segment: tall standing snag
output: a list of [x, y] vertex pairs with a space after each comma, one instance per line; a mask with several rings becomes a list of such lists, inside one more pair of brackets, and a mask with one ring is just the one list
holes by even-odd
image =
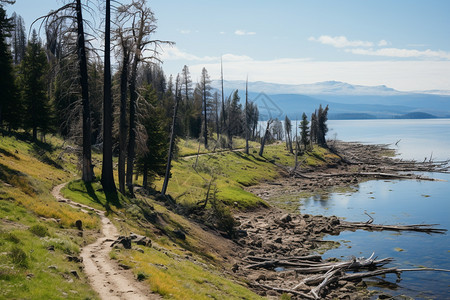
[[246, 83], [246, 87], [245, 110], [245, 114], [244, 112], [245, 118], [245, 137], [246, 141], [245, 148], [245, 152], [248, 156], [249, 152], [249, 124], [248, 120], [249, 118], [248, 113], [249, 115], [248, 106], [248, 75], [247, 77]]
[[[150, 39], [151, 35], [156, 31], [156, 18], [150, 8], [146, 7], [146, 0], [133, 0], [131, 4], [118, 7], [119, 11], [129, 16], [131, 23], [129, 27], [123, 29], [124, 35], [129, 36], [132, 43], [132, 56], [131, 73], [129, 83], [130, 98], [129, 113], [129, 136], [127, 148], [127, 159], [126, 184], [131, 195], [134, 196], [133, 185], [133, 177], [136, 152], [136, 123], [137, 113], [136, 108], [138, 96], [137, 87], [138, 66], [142, 63], [149, 62], [155, 59], [158, 53], [157, 48], [162, 44], [173, 44], [172, 42]], [[150, 45], [155, 48], [149, 49]], [[149, 52], [153, 55], [148, 55]]]
[[112, 108], [111, 85], [111, 73], [110, 50], [110, 0], [106, 0], [105, 34], [105, 45], [104, 68], [104, 88], [103, 111], [103, 151], [102, 174], [101, 182], [105, 193], [116, 193], [116, 188], [113, 175], [112, 148], [112, 115], [113, 113]]
[[82, 180], [85, 182], [92, 182], [94, 178], [93, 168], [91, 156], [91, 123], [90, 108], [89, 95], [88, 76], [87, 61], [85, 45], [81, 0], [76, 0], [76, 8], [77, 30], [78, 37], [77, 38], [77, 50], [80, 72], [80, 80], [82, 95], [82, 120], [83, 126], [82, 158]]
[[267, 124], [264, 136], [263, 135], [263, 140], [262, 140], [260, 149], [259, 154], [259, 156], [263, 156], [264, 149], [266, 141], [270, 133], [270, 127], [273, 122], [273, 119], [269, 119], [267, 122]]
[[163, 185], [161, 192], [162, 195], [165, 195], [170, 177], [171, 163], [173, 155], [173, 152], [175, 140], [175, 134], [176, 130], [175, 129], [177, 116], [178, 106], [180, 98], [181, 97], [179, 88], [180, 82], [180, 77], [181, 76], [177, 75], [175, 87], [175, 103], [173, 115], [172, 125], [171, 130], [170, 143], [169, 147], [167, 164], [166, 169], [165, 177]]

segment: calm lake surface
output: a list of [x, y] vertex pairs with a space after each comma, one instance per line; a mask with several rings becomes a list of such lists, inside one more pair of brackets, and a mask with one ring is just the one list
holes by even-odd
[[[445, 180], [437, 182], [405, 180], [373, 180], [358, 185], [355, 192], [335, 193], [314, 196], [307, 199], [299, 199], [302, 203], [301, 212], [319, 215], [334, 215], [345, 218], [350, 221], [365, 221], [369, 218], [363, 213], [368, 212], [374, 219], [374, 223], [387, 224], [441, 224], [437, 227], [450, 230], [450, 174], [434, 173], [427, 173], [424, 175]], [[328, 137], [342, 140], [376, 144], [392, 144], [392, 148], [398, 150], [400, 158], [422, 160], [431, 156], [434, 160], [450, 159], [450, 119], [434, 119], [430, 120], [368, 120], [328, 121], [329, 130]], [[344, 232], [337, 236], [329, 236], [325, 239], [341, 242], [341, 247], [326, 252], [324, 257], [348, 258], [352, 256], [361, 257], [369, 257], [373, 251], [378, 258], [391, 257], [395, 258], [393, 266], [404, 268], [413, 268], [422, 266], [434, 268], [450, 269], [450, 239], [449, 232], [443, 235], [408, 232], [370, 232], [359, 230], [355, 232]], [[425, 271], [421, 272], [404, 272], [401, 276], [401, 281], [397, 281], [396, 275], [390, 274], [383, 278], [367, 280], [371, 283], [377, 282], [378, 286], [370, 287], [394, 295], [406, 295], [416, 299], [450, 299], [450, 273]], [[394, 144], [400, 140], [398, 147]]]

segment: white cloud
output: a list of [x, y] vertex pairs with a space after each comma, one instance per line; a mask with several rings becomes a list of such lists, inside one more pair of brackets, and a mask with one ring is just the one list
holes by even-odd
[[350, 53], [362, 55], [379, 56], [389, 57], [408, 58], [423, 58], [446, 59], [450, 59], [450, 52], [440, 51], [435, 51], [428, 49], [423, 51], [419, 50], [411, 49], [386, 48], [378, 49], [376, 50], [370, 49], [354, 48], [356, 49], [346, 49], [345, 51]]
[[233, 62], [246, 61], [250, 61], [254, 60], [250, 57], [245, 55], [224, 54], [222, 57], [222, 60], [224, 61]]
[[161, 50], [160, 53], [161, 51], [160, 59], [164, 61], [169, 60], [177, 60], [198, 61], [204, 61], [208, 62], [213, 61], [220, 59], [219, 57], [206, 56], [202, 57], [197, 56], [181, 50], [175, 46], [170, 46], [164, 45]]
[[308, 38], [309, 41], [319, 42], [320, 43], [333, 46], [337, 48], [354, 47], [372, 47], [373, 43], [368, 41], [352, 40], [354, 41], [349, 40], [344, 36], [340, 36], [332, 37], [327, 35], [323, 35], [318, 38], [312, 37]]
[[182, 34], [190, 34], [191, 32], [191, 30], [186, 29], [182, 29], [178, 31]]
[[385, 40], [381, 40], [378, 42], [378, 46], [383, 47], [388, 45], [389, 43]]
[[254, 35], [257, 33], [255, 32], [246, 32], [248, 31], [238, 29], [238, 31], [237, 29], [234, 33], [237, 35]]
[[[175, 46], [171, 46], [163, 45], [161, 52], [160, 59], [164, 61], [175, 60], [197, 61], [206, 62], [210, 62], [214, 61], [216, 62], [220, 62], [221, 56], [205, 56], [201, 57], [181, 50]], [[254, 60], [250, 57], [245, 55], [227, 54], [222, 55], [222, 60], [225, 62], [231, 62], [250, 61]]]

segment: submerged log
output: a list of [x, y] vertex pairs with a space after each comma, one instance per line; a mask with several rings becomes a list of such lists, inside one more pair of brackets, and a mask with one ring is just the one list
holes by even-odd
[[361, 222], [350, 222], [341, 220], [338, 226], [339, 228], [344, 230], [351, 229], [355, 230], [358, 229], [377, 231], [389, 230], [390, 231], [413, 231], [418, 232], [431, 233], [444, 234], [448, 229], [435, 228], [434, 226], [438, 226], [440, 224], [422, 224], [400, 225], [392, 225], [372, 224], [373, 218], [369, 216], [371, 219], [365, 223]]

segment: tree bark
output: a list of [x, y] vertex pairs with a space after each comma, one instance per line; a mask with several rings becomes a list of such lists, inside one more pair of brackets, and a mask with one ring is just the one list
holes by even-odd
[[77, 48], [80, 72], [80, 80], [82, 96], [82, 119], [83, 127], [82, 134], [83, 132], [82, 143], [82, 180], [85, 182], [92, 182], [94, 178], [93, 168], [91, 156], [91, 122], [90, 109], [88, 85], [88, 80], [87, 59], [86, 54], [84, 33], [82, 12], [81, 5], [81, 0], [77, 0], [76, 3], [77, 25], [77, 31], [78, 35], [77, 42]]
[[137, 64], [137, 57], [135, 57], [133, 64], [131, 77], [130, 80], [130, 96], [129, 119], [129, 137], [127, 151], [128, 154], [127, 159], [127, 163], [126, 184], [129, 191], [132, 197], [134, 197], [133, 184], [133, 172], [134, 168], [135, 148], [136, 130], [135, 132], [136, 124], [136, 105], [137, 95], [136, 86]]
[[206, 85], [206, 81], [204, 78], [203, 87], [203, 97], [204, 115], [204, 141], [205, 149], [208, 149], [208, 137], [207, 118], [207, 108]]
[[120, 106], [119, 129], [119, 148], [118, 169], [119, 191], [124, 194], [125, 192], [125, 170], [126, 158], [127, 126], [126, 122], [127, 106], [126, 102], [127, 100], [128, 74], [129, 57], [129, 52], [125, 53], [126, 49], [123, 47], [124, 52], [120, 81]]
[[261, 143], [260, 151], [259, 152], [259, 156], [263, 156], [264, 149], [266, 140], [267, 140], [267, 136], [269, 133], [269, 128], [273, 120], [271, 119], [267, 121], [267, 125], [265, 133], [263, 139]]
[[175, 139], [175, 130], [176, 122], [178, 107], [179, 99], [178, 84], [178, 80], [176, 81], [175, 102], [174, 111], [173, 116], [171, 132], [169, 150], [168, 155], [168, 159], [166, 169], [165, 177], [163, 185], [161, 192], [162, 195], [165, 195], [168, 185], [170, 177], [171, 163], [173, 155], [173, 150]]
[[248, 156], [249, 152], [249, 135], [248, 112], [248, 78], [247, 76], [246, 85], [246, 90], [245, 109], [245, 137], [246, 141], [245, 148], [245, 152]]
[[113, 171], [112, 142], [112, 125], [113, 117], [111, 91], [111, 73], [110, 50], [110, 0], [106, 0], [105, 34], [104, 75], [104, 89], [103, 112], [103, 151], [102, 174], [101, 182], [105, 193], [116, 193], [116, 188], [114, 180]]
[[226, 126], [226, 114], [225, 110], [224, 93], [223, 76], [223, 72], [222, 57], [221, 60], [221, 91], [222, 109], [222, 117], [221, 132], [223, 133]]
[[143, 168], [143, 181], [142, 185], [145, 190], [148, 186], [148, 165], [145, 161]]

